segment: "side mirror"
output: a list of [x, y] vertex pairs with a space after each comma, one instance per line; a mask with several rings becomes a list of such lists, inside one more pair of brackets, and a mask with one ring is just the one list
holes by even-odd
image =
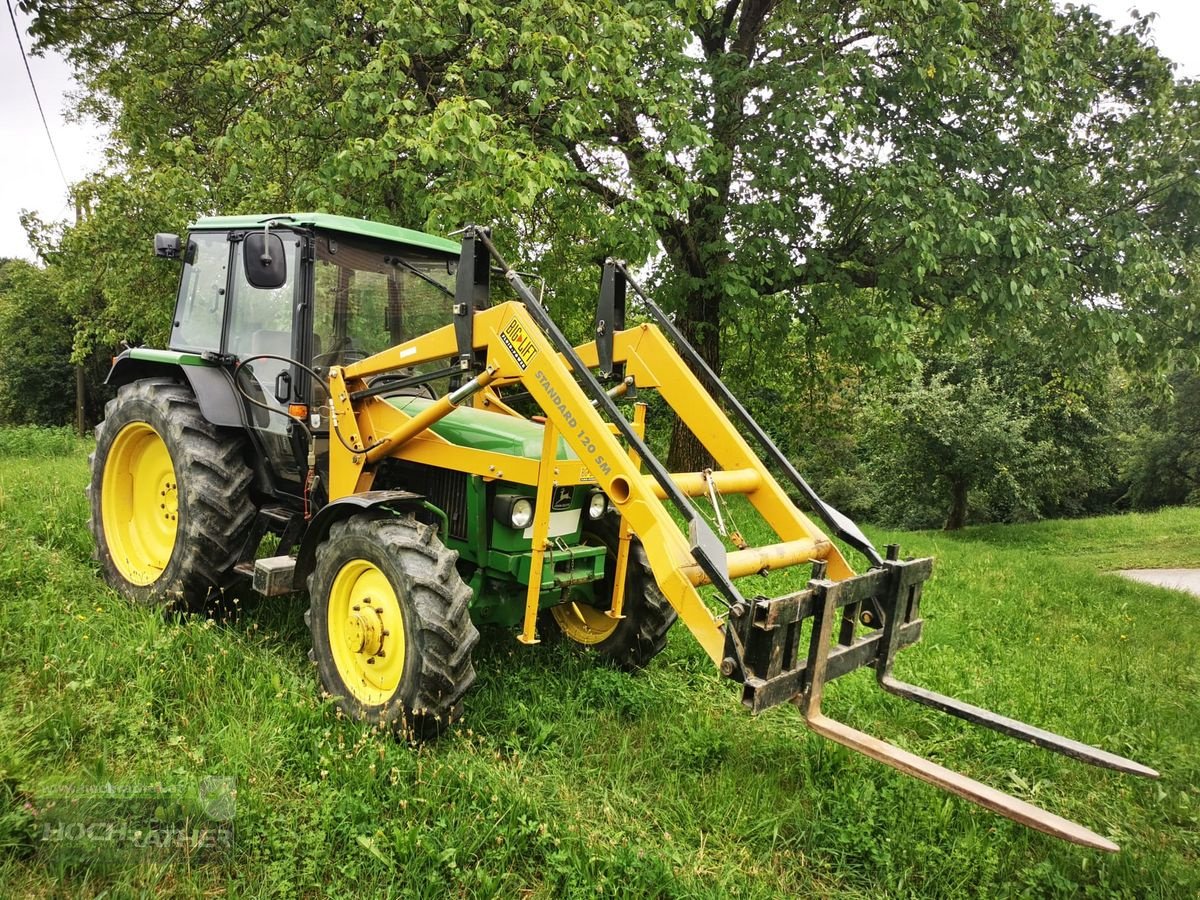
[[283, 286], [287, 281], [286, 258], [283, 240], [276, 234], [256, 231], [246, 235], [243, 241], [243, 253], [245, 274], [250, 285], [262, 289], [274, 289]]
[[154, 239], [155, 255], [160, 258], [175, 259], [180, 256], [181, 241], [178, 235], [170, 233], [157, 233]]

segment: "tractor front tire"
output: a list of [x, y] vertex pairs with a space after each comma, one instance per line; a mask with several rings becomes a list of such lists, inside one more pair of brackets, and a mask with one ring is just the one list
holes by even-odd
[[619, 540], [619, 518], [606, 515], [600, 522], [585, 526], [584, 539], [586, 543], [603, 545], [607, 550], [605, 579], [595, 584], [596, 605], [572, 600], [550, 608], [542, 618], [544, 628], [552, 635], [556, 632], [578, 644], [591, 648], [604, 660], [623, 670], [634, 671], [643, 668], [665, 648], [668, 632], [677, 619], [677, 614], [656, 583], [646, 555], [638, 539], [631, 537], [621, 620], [605, 615], [612, 606], [616, 558]]
[[90, 457], [91, 477], [87, 491], [90, 504], [89, 526], [95, 542], [95, 556], [109, 585], [136, 603], [185, 612], [201, 612], [237, 579], [233, 569], [253, 521], [254, 509], [250, 494], [251, 473], [245, 461], [245, 436], [210, 424], [202, 415], [192, 390], [184, 384], [166, 377], [142, 379], [122, 386], [105, 408], [105, 418], [95, 429], [96, 449]]
[[408, 516], [396, 518], [355, 515], [332, 525], [327, 539], [317, 548], [315, 569], [307, 580], [311, 606], [307, 618], [313, 641], [313, 655], [323, 686], [347, 715], [416, 738], [433, 737], [461, 715], [463, 697], [476, 678], [471, 653], [480, 637], [468, 614], [471, 591], [456, 571], [457, 553], [444, 547], [434, 528]]

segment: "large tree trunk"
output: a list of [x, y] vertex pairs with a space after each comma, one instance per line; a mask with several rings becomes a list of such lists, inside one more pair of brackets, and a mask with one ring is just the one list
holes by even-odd
[[948, 531], [958, 530], [965, 527], [968, 509], [968, 500], [969, 486], [965, 478], [955, 476], [951, 483], [951, 508], [944, 529]]
[[[685, 306], [686, 313], [678, 322], [684, 335], [714, 372], [720, 375], [720, 293], [701, 288], [690, 293]], [[677, 416], [673, 423], [667, 463], [669, 469], [674, 472], [697, 472], [713, 465], [712, 457]], [[695, 373], [707, 391], [708, 387], [699, 373]]]

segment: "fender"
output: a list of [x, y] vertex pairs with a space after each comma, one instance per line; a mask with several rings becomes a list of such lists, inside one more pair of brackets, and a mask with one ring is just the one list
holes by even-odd
[[189, 384], [198, 401], [202, 415], [213, 425], [240, 428], [245, 428], [244, 407], [238, 396], [230, 374], [225, 368], [208, 364], [200, 355], [186, 352], [145, 348], [132, 348], [115, 357], [105, 383], [117, 387], [146, 377], [159, 376], [177, 377], [181, 373]]
[[388, 512], [426, 510], [423, 495], [401, 490], [378, 490], [349, 495], [326, 505], [314, 515], [303, 536], [297, 553], [293, 579], [293, 590], [302, 591], [307, 589], [307, 577], [315, 569], [315, 555], [317, 548], [326, 538], [332, 526], [338, 521], [363, 512], [371, 512], [381, 516]]

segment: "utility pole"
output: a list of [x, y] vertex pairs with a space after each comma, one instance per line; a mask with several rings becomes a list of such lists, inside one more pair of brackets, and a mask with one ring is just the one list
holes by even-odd
[[[83, 362], [78, 362], [75, 371], [75, 425], [79, 436], [86, 436], [85, 405], [85, 372]], [[78, 228], [83, 218], [82, 205], [77, 197], [75, 203], [75, 223]]]

